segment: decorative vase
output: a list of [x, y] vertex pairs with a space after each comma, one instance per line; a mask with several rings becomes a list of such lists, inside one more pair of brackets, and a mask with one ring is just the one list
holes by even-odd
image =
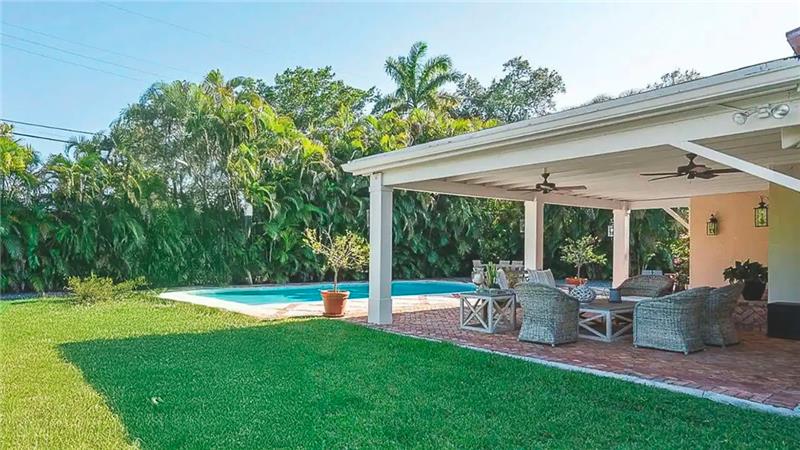
[[570, 291], [570, 295], [576, 298], [581, 304], [586, 304], [590, 303], [595, 300], [596, 296], [596, 292], [586, 284], [583, 284], [575, 288]]
[[745, 300], [752, 301], [761, 300], [763, 296], [764, 292], [766, 288], [766, 284], [756, 280], [752, 280], [750, 281], [745, 281], [744, 286], [742, 292], [742, 296]]
[[340, 317], [344, 316], [347, 300], [351, 292], [347, 291], [328, 291], [322, 290], [321, 294], [323, 301], [324, 309], [323, 316], [328, 317]]

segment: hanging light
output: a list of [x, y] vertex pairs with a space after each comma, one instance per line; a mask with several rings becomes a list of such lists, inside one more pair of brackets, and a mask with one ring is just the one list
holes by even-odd
[[710, 236], [714, 236], [718, 235], [719, 231], [719, 221], [713, 213], [707, 222], [706, 227], [706, 234]]
[[768, 205], [764, 202], [764, 198], [761, 196], [758, 206], [754, 208], [754, 227], [768, 227]]

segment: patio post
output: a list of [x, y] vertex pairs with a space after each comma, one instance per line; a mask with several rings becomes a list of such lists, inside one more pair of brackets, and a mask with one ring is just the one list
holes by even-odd
[[544, 202], [538, 198], [532, 201], [524, 201], [524, 267], [528, 269], [543, 270], [543, 232], [544, 228], [543, 219], [543, 212]]
[[368, 321], [375, 324], [390, 324], [392, 320], [392, 303], [391, 292], [392, 270], [392, 235], [393, 195], [392, 188], [383, 185], [383, 173], [373, 173], [370, 177], [369, 239], [370, 247], [369, 278]]
[[613, 238], [613, 287], [619, 286], [630, 274], [630, 210], [626, 207], [623, 209], [613, 209], [613, 225], [614, 229]]

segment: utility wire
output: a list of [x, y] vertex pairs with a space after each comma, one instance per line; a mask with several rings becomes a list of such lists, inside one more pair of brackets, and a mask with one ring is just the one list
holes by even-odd
[[151, 60], [127, 54], [110, 49], [99, 47], [68, 39], [19, 25], [10, 23], [6, 21], [2, 21], [3, 25], [15, 28], [46, 37], [86, 48], [104, 52], [126, 58], [149, 64], [160, 66], [167, 69], [182, 73], [195, 75], [193, 72]]
[[95, 71], [135, 81], [144, 81], [139, 78], [132, 77], [122, 74], [90, 66], [43, 54], [35, 52], [8, 44], [5, 42], [0, 42], [2, 46], [33, 55], [48, 59], [49, 59]]
[[157, 17], [144, 14], [118, 5], [118, 4], [105, 1], [99, 1], [102, 5], [130, 14], [182, 30], [182, 31], [197, 35], [216, 41], [223, 44], [234, 46], [240, 48], [246, 48], [250, 50], [259, 52], [263, 54], [267, 53], [260, 49], [254, 48], [245, 44], [230, 41], [222, 39], [213, 35], [162, 19]]
[[20, 41], [30, 44], [61, 52], [105, 64], [118, 67], [129, 70], [139, 72], [144, 74], [151, 75], [162, 78], [169, 78], [160, 74], [143, 70], [130, 66], [112, 62], [103, 59], [90, 56], [80, 53], [45, 44], [39, 42], [0, 32], [0, 35]]
[[54, 138], [35, 135], [27, 134], [23, 133], [13, 132], [12, 135], [15, 136], [21, 136], [30, 138], [39, 139], [58, 142], [69, 144], [74, 143], [71, 141]]
[[15, 120], [0, 118], [0, 122], [5, 122], [42, 128], [49, 129], [71, 132], [92, 135], [99, 134], [99, 132], [91, 132], [74, 129], [40, 124]]

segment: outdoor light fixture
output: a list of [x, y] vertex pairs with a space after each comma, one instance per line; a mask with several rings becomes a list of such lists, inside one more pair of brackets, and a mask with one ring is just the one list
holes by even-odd
[[713, 213], [707, 222], [706, 227], [706, 234], [710, 236], [716, 236], [719, 231], [719, 222]]
[[734, 113], [732, 117], [733, 121], [737, 124], [742, 125], [746, 123], [750, 116], [755, 116], [760, 119], [774, 118], [775, 119], [782, 119], [788, 115], [791, 110], [789, 104], [778, 104], [774, 105], [770, 104], [758, 106], [752, 108]]
[[762, 196], [757, 207], [754, 208], [754, 227], [768, 227], [768, 205], [764, 202], [764, 198]]
[[614, 237], [614, 227], [613, 223], [607, 226], [607, 237]]

